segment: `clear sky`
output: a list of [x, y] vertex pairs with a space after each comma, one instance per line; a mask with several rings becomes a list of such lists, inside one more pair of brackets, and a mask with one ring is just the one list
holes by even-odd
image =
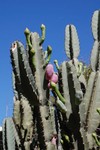
[[43, 45], [44, 49], [46, 49], [47, 45], [51, 45], [53, 50], [52, 61], [51, 59], [52, 63], [54, 59], [58, 59], [59, 63], [59, 65], [62, 61], [66, 60], [66, 57], [64, 49], [64, 34], [65, 26], [68, 24], [73, 24], [76, 26], [80, 41], [80, 45], [81, 51], [79, 58], [79, 59], [84, 61], [88, 64], [89, 62], [90, 54], [93, 44], [93, 39], [91, 29], [91, 19], [94, 11], [100, 9], [100, 0], [7, 0], [2, 0], [0, 3], [0, 125], [2, 124], [3, 118], [10, 116], [12, 116], [13, 106], [13, 101], [12, 80], [11, 73], [12, 71], [10, 57], [10, 49], [11, 43], [15, 40], [20, 40], [25, 46], [25, 40], [24, 31], [27, 26], [31, 31], [35, 31], [39, 33], [40, 35], [40, 26], [42, 23], [46, 25], [46, 39], [44, 44]]

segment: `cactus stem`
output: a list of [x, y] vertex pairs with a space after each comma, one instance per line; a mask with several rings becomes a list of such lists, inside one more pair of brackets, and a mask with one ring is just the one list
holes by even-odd
[[32, 49], [32, 45], [30, 41], [30, 32], [28, 28], [26, 28], [24, 32], [26, 39], [27, 44], [29, 48], [30, 51]]
[[35, 61], [34, 54], [35, 56], [35, 51], [32, 46], [30, 39], [30, 32], [28, 28], [26, 28], [24, 32], [24, 33], [26, 37], [26, 41], [29, 48], [29, 55], [32, 57], [30, 57], [32, 62], [32, 66], [35, 70], [36, 69], [35, 65]]
[[46, 61], [43, 67], [44, 69], [46, 67], [50, 60], [52, 52], [52, 50], [51, 46], [48, 46], [47, 48], [47, 52]]
[[55, 103], [55, 104], [62, 113], [66, 113], [67, 112], [67, 108], [66, 107], [61, 100], [57, 99]]
[[62, 96], [55, 83], [54, 82], [50, 82], [50, 86], [52, 89], [56, 94], [59, 98], [63, 104], [65, 104], [65, 100], [63, 96]]
[[54, 60], [55, 65], [57, 70], [59, 71], [59, 69], [58, 60]]
[[46, 29], [45, 25], [42, 24], [41, 27], [41, 32], [42, 34], [40, 40], [40, 45], [43, 44], [43, 43], [45, 39], [45, 33]]
[[92, 136], [94, 139], [97, 145], [100, 146], [100, 142], [97, 137], [96, 133], [93, 133]]

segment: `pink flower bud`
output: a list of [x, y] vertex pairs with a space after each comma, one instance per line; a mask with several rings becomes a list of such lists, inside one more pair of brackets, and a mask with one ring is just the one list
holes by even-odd
[[54, 82], [55, 83], [59, 82], [58, 81], [58, 75], [54, 73], [51, 78], [50, 81]]
[[49, 80], [50, 80], [50, 79], [52, 76], [54, 72], [53, 65], [52, 64], [48, 64], [46, 68], [46, 79]]

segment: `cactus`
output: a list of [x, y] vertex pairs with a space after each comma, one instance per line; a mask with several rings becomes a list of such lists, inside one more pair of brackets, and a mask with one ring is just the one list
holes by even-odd
[[99, 97], [100, 89], [100, 30], [99, 26], [100, 22], [100, 11], [98, 10], [94, 12], [92, 19], [92, 29], [94, 40], [93, 48], [91, 53], [90, 64], [88, 67], [83, 61], [78, 60], [80, 49], [78, 34], [75, 26], [71, 24], [66, 26], [65, 31], [65, 50], [66, 54], [69, 59], [68, 61], [65, 61], [60, 64], [59, 65], [57, 60], [54, 61], [56, 68], [57, 72], [55, 72], [55, 68], [50, 62], [52, 51], [51, 46], [47, 46], [47, 50], [45, 52], [43, 49], [43, 45], [42, 45], [45, 40], [45, 33], [46, 29], [45, 25], [41, 24], [41, 36], [36, 32], [31, 32], [27, 27], [24, 32], [26, 39], [26, 49], [20, 41], [16, 41], [12, 43], [11, 50], [12, 76], [13, 82], [14, 100], [13, 117], [4, 119], [3, 126], [3, 149], [7, 150], [64, 150], [68, 149], [69, 150], [73, 149], [78, 150], [96, 150], [100, 148], [100, 95]]

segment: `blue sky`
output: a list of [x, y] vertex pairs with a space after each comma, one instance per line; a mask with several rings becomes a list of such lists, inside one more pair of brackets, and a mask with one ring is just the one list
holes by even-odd
[[54, 59], [58, 59], [59, 63], [59, 65], [62, 61], [66, 60], [66, 57], [64, 49], [64, 34], [65, 26], [68, 24], [73, 24], [76, 26], [80, 41], [80, 46], [81, 50], [80, 54], [79, 59], [82, 60], [88, 64], [89, 62], [90, 54], [93, 44], [93, 39], [91, 29], [91, 19], [94, 11], [100, 9], [100, 1], [98, 0], [64, 0], [13, 0], [9, 0], [7, 3], [7, 0], [4, 0], [0, 2], [0, 125], [2, 124], [3, 118], [10, 116], [12, 116], [13, 106], [13, 100], [12, 79], [11, 74], [12, 70], [10, 60], [10, 47], [12, 42], [16, 40], [20, 40], [25, 46], [25, 40], [24, 31], [27, 26], [31, 31], [35, 31], [39, 33], [40, 34], [41, 33], [40, 28], [40, 26], [42, 23], [46, 25], [46, 39], [44, 44], [43, 45], [44, 49], [46, 49], [47, 45], [51, 45], [53, 50], [52, 58], [51, 63]]

